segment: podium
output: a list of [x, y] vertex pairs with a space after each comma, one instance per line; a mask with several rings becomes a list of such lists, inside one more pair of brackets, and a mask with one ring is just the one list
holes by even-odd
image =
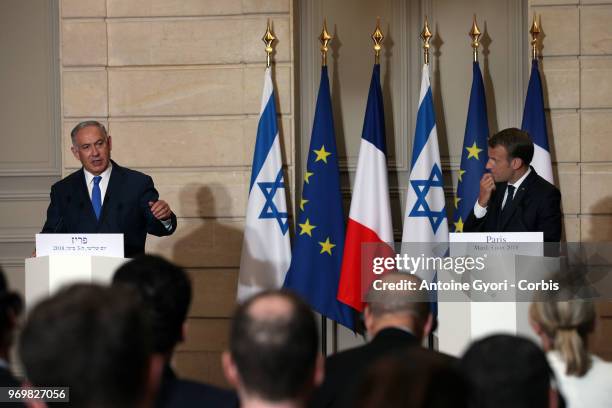
[[[459, 357], [472, 341], [496, 333], [512, 334], [537, 339], [528, 323], [528, 313], [530, 302], [524, 299], [520, 301], [483, 301], [483, 297], [477, 295], [473, 297], [466, 296], [464, 301], [445, 301], [441, 299], [438, 304], [438, 350]], [[450, 233], [450, 256], [482, 255], [486, 253], [489, 272], [504, 273], [516, 282], [518, 278], [517, 272], [543, 276], [558, 267], [559, 261], [555, 258], [544, 258], [543, 233]], [[530, 268], [524, 268], [528, 264], [535, 265]]]
[[79, 282], [84, 283], [94, 283], [109, 284], [117, 268], [129, 260], [125, 258], [101, 256], [81, 255], [52, 255], [25, 259], [25, 290], [24, 295], [26, 308], [29, 309], [39, 301], [51, 295], [64, 286]]

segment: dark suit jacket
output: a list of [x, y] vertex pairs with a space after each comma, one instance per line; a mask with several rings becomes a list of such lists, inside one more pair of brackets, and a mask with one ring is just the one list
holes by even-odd
[[96, 219], [87, 188], [83, 168], [77, 171], [51, 186], [51, 201], [47, 211], [47, 219], [41, 233], [124, 233], [124, 242], [125, 256], [130, 257], [144, 253], [145, 243], [147, 233], [159, 236], [171, 235], [175, 230], [177, 222], [175, 214], [171, 215], [172, 227], [169, 232], [158, 219], [154, 217], [150, 210], [148, 201], [158, 201], [159, 195], [150, 176], [120, 166], [113, 162], [113, 168], [105, 195], [100, 220]]
[[381, 357], [413, 347], [420, 347], [417, 337], [403, 330], [394, 328], [388, 328], [380, 331], [368, 344], [334, 354], [326, 359], [325, 366], [325, 377], [322, 385], [315, 393], [311, 402], [310, 407], [344, 407], [349, 405], [351, 395], [361, 376], [372, 363]]
[[185, 380], [178, 379], [172, 368], [166, 366], [163, 373], [157, 400], [156, 408], [214, 407], [225, 408], [236, 408], [240, 405], [236, 393], [209, 385]]
[[532, 167], [530, 173], [521, 184], [512, 201], [509, 208], [501, 215], [502, 202], [508, 183], [497, 183], [488, 205], [486, 215], [480, 219], [475, 218], [473, 208], [464, 225], [463, 232], [537, 232], [542, 231], [546, 242], [559, 242], [561, 237], [561, 195], [558, 189], [538, 175]]

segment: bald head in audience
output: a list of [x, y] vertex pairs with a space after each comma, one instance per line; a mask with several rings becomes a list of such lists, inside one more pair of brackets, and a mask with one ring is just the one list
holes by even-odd
[[303, 407], [314, 387], [321, 382], [323, 373], [322, 362], [318, 352], [318, 337], [315, 319], [309, 307], [298, 296], [286, 291], [267, 291], [253, 297], [238, 308], [233, 319], [230, 335], [230, 350], [223, 354], [223, 367], [227, 379], [237, 388], [243, 407], [281, 405], [288, 407]]

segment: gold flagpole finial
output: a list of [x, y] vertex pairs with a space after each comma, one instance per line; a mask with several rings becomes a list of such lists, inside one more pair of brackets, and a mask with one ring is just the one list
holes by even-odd
[[262, 39], [266, 46], [265, 49], [267, 56], [266, 62], [266, 66], [269, 68], [271, 64], [271, 55], [273, 51], [273, 44], [277, 39], [272, 32], [271, 23], [270, 19], [268, 19], [266, 31]]
[[540, 25], [537, 20], [536, 18], [536, 14], [534, 13], [533, 21], [531, 27], [529, 31], [531, 35], [532, 39], [531, 41], [532, 53], [532, 59], [536, 59], [538, 55], [537, 48], [538, 37], [541, 32]]
[[471, 45], [473, 49], [473, 54], [474, 62], [478, 62], [478, 47], [480, 46], [479, 39], [481, 35], [481, 31], [480, 31], [476, 21], [476, 16], [474, 13], [474, 17], [472, 27], [469, 33], [469, 35], [472, 39]]
[[423, 41], [424, 59], [425, 64], [429, 64], [429, 51], [430, 45], [429, 41], [432, 36], [429, 26], [427, 16], [425, 16], [424, 28], [423, 29], [420, 36]]
[[384, 37], [384, 36], [380, 28], [380, 19], [378, 16], [377, 21], [376, 30], [372, 33], [371, 37], [374, 43], [375, 59], [375, 63], [378, 64], [380, 63], [380, 52], [382, 48], [382, 44]]
[[332, 39], [332, 36], [328, 33], [326, 23], [326, 19], [325, 20], [324, 18], [323, 29], [319, 38], [321, 43], [322, 65], [323, 66], [327, 66], [327, 53], [329, 49], [329, 47], [328, 46]]

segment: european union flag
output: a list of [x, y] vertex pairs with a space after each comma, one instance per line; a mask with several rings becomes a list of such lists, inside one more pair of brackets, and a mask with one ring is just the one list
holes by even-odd
[[351, 308], [337, 300], [338, 285], [344, 248], [345, 228], [340, 188], [338, 162], [333, 120], [327, 67], [323, 66], [321, 74], [321, 79], [302, 192], [297, 219], [298, 224], [291, 265], [285, 279], [284, 286], [298, 293], [319, 313], [351, 329], [354, 327], [353, 314]]
[[461, 163], [459, 171], [457, 193], [454, 199], [454, 220], [455, 232], [463, 232], [463, 225], [474, 206], [479, 194], [479, 183], [485, 171], [485, 167], [488, 160], [487, 145], [488, 133], [489, 135], [485, 93], [481, 72], [478, 62], [473, 62], [473, 81], [470, 96], [464, 141], [461, 157]]

